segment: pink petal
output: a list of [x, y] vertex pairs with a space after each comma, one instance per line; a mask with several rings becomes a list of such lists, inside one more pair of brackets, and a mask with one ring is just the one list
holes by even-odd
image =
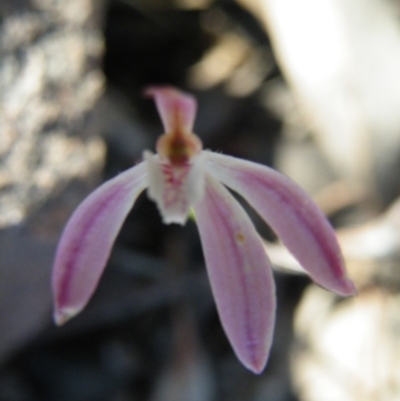
[[260, 373], [265, 366], [268, 357], [273, 335], [276, 302], [275, 297], [275, 290], [271, 268], [261, 240], [248, 216], [228, 191], [207, 173], [204, 199], [195, 206], [196, 219], [202, 242], [208, 272], [214, 297], [223, 327], [238, 358], [246, 367], [256, 373]]
[[334, 231], [325, 217], [312, 200], [299, 186], [283, 175], [265, 166], [235, 158], [206, 151], [207, 165], [207, 170], [223, 183], [237, 192], [245, 198], [272, 228], [302, 266], [318, 284], [342, 295], [353, 295], [356, 291], [353, 283], [347, 276], [342, 255]]
[[81, 311], [85, 306], [94, 292], [107, 261], [113, 244], [123, 222], [140, 192], [147, 186], [145, 165], [143, 162], [105, 183], [88, 196], [76, 210], [70, 219], [63, 233], [57, 249], [53, 273], [53, 288], [55, 300], [55, 319], [57, 323], [61, 324]]
[[176, 129], [183, 129], [188, 132], [192, 132], [197, 109], [197, 103], [195, 97], [169, 86], [153, 86], [145, 89], [145, 93], [147, 96], [154, 97], [155, 102], [163, 123], [166, 134], [172, 132]]

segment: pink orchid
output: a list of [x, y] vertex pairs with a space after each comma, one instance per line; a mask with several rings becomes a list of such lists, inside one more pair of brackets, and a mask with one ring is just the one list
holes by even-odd
[[57, 251], [53, 276], [53, 286], [55, 297], [55, 320], [60, 325], [81, 311], [90, 299], [98, 283], [119, 230], [139, 194], [147, 188], [148, 196], [156, 202], [164, 222], [185, 224], [190, 210], [194, 209], [202, 243], [210, 282], [223, 328], [239, 360], [249, 369], [258, 374], [265, 367], [272, 341], [276, 306], [275, 291], [272, 270], [262, 242], [247, 214], [226, 188], [225, 185], [243, 196], [277, 234], [315, 282], [328, 289], [345, 296], [355, 294], [355, 287], [347, 276], [339, 247], [333, 230], [322, 213], [304, 191], [285, 176], [267, 167], [251, 162], [203, 150], [201, 140], [192, 132], [196, 111], [196, 101], [192, 96], [170, 87], [151, 87], [145, 93], [154, 98], [166, 132], [158, 139], [156, 156], [147, 150], [142, 162], [104, 183], [81, 204], [70, 219], [63, 233]]

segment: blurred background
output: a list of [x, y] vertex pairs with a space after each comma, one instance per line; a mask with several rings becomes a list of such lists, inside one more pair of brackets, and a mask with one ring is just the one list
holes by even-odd
[[[0, 401], [388, 401], [400, 399], [400, 116], [400, 0], [0, 0]], [[142, 90], [148, 84], [172, 84], [195, 94], [200, 104], [195, 129], [207, 148], [266, 164], [292, 177], [314, 197], [337, 231], [349, 271], [358, 288], [358, 296], [345, 300], [312, 284], [268, 228], [248, 206], [244, 205], [265, 241], [265, 247], [274, 265], [278, 296], [277, 326], [271, 355], [265, 371], [259, 377], [247, 371], [235, 358], [219, 323], [208, 282], [196, 226], [192, 220], [184, 227], [162, 225], [156, 206], [142, 194], [122, 229], [99, 287], [89, 306], [77, 317], [59, 329], [52, 322], [50, 275], [55, 249], [60, 233], [72, 211], [93, 188], [140, 160], [143, 149], [152, 149], [163, 128], [152, 101], [142, 97]]]

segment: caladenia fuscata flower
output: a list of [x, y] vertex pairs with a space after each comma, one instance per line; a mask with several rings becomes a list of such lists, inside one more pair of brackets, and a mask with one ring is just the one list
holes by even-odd
[[272, 270], [261, 239], [248, 216], [226, 187], [236, 191], [251, 205], [270, 226], [316, 283], [341, 295], [348, 296], [355, 293], [355, 287], [346, 274], [342, 256], [333, 230], [327, 220], [308, 195], [287, 177], [265, 166], [225, 155], [203, 150], [201, 140], [192, 132], [196, 111], [196, 101], [192, 96], [171, 87], [150, 87], [145, 94], [154, 98], [165, 132], [157, 141], [157, 155], [145, 150], [143, 161], [103, 184], [84, 200], [71, 217], [62, 235], [57, 251], [53, 275], [53, 287], [55, 299], [55, 319], [58, 324], [63, 323], [81, 311], [90, 299], [98, 283], [117, 235], [127, 215], [140, 193], [147, 188], [147, 194], [157, 205], [164, 222], [184, 224], [191, 209], [194, 209], [214, 298], [222, 325], [239, 360], [250, 370], [259, 374], [265, 366], [271, 345], [275, 319], [276, 299]]

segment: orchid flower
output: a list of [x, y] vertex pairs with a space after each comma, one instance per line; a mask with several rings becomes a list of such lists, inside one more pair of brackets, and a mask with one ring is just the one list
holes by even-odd
[[274, 327], [276, 303], [275, 290], [271, 266], [262, 242], [247, 214], [226, 187], [240, 194], [271, 227], [315, 282], [324, 287], [345, 296], [355, 294], [355, 287], [346, 274], [343, 259], [333, 230], [327, 220], [308, 195], [287, 177], [265, 166], [225, 155], [203, 150], [201, 140], [192, 132], [196, 111], [196, 101], [192, 96], [171, 87], [152, 87], [146, 90], [147, 95], [154, 98], [165, 132], [157, 142], [157, 155], [145, 150], [143, 161], [103, 184], [84, 200], [71, 217], [62, 235], [56, 254], [53, 276], [53, 287], [55, 299], [55, 320], [59, 325], [78, 314], [89, 301], [100, 279], [114, 242], [123, 222], [138, 196], [146, 187], [148, 196], [156, 202], [164, 223], [184, 224], [193, 207], [201, 239], [208, 273], [220, 320], [233, 349], [244, 366], [258, 374], [264, 369], [270, 350]]

